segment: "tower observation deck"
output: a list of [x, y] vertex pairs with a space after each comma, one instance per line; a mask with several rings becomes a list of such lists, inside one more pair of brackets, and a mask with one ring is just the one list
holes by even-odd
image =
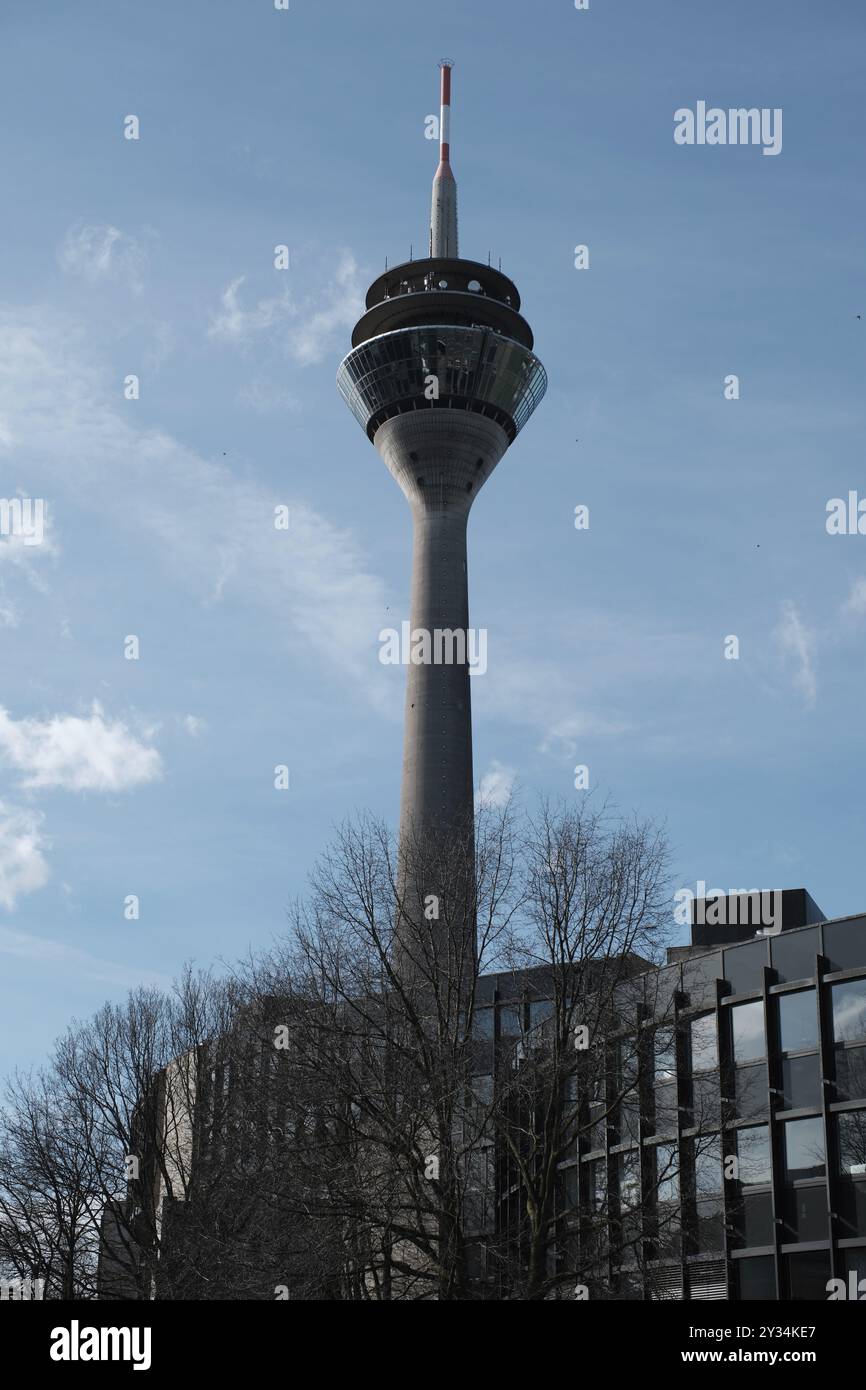
[[[498, 270], [459, 257], [456, 186], [450, 164], [450, 65], [441, 66], [440, 161], [434, 178], [428, 258], [395, 266], [373, 281], [337, 378], [339, 390], [408, 499], [413, 519], [411, 633], [468, 633], [467, 520], [474, 498], [545, 394], [547, 374], [533, 351], [533, 333], [521, 311], [516, 285]], [[473, 783], [469, 664], [463, 660], [413, 663], [408, 666], [400, 824], [400, 889], [402, 925], [397, 927], [401, 971], [430, 978], [431, 971], [457, 978], [475, 953]], [[470, 650], [465, 639], [456, 654]]]

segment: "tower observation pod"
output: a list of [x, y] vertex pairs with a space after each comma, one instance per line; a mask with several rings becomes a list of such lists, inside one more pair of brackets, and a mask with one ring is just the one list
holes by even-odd
[[451, 66], [441, 65], [440, 157], [433, 184], [428, 258], [399, 265], [379, 276], [368, 289], [365, 311], [352, 333], [352, 349], [339, 366], [337, 387], [410, 503], [413, 526], [410, 644], [406, 696], [400, 831], [396, 964], [404, 979], [453, 982], [458, 991], [475, 961], [475, 920], [473, 780], [469, 657], [477, 650], [468, 629], [467, 524], [472, 502], [545, 393], [547, 381], [513, 281], [488, 266], [459, 257], [456, 184], [451, 167]]

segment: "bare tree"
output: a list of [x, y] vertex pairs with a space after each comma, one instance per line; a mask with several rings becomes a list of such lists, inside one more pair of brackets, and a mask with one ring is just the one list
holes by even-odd
[[17, 1076], [10, 1082], [0, 1117], [0, 1264], [19, 1278], [44, 1280], [44, 1297], [68, 1299], [93, 1296], [95, 1288], [100, 1205], [94, 1189], [94, 1170], [90, 1149], [90, 1138], [75, 1107], [71, 1108], [55, 1074], [48, 1070], [29, 1076]]
[[[38, 1113], [55, 1189], [66, 1192], [62, 1240], [29, 1238], [57, 1272], [75, 1242], [82, 1273], [56, 1274], [62, 1290], [92, 1288], [97, 1234], [100, 1291], [122, 1297], [395, 1300], [539, 1299], [573, 1296], [576, 1285], [615, 1292], [635, 1271], [648, 1276], [681, 1207], [673, 1195], [683, 1149], [676, 1141], [642, 1156], [659, 1066], [676, 1046], [671, 999], [658, 999], [658, 962], [669, 916], [664, 838], [650, 823], [625, 822], [585, 801], [580, 810], [547, 808], [520, 823], [511, 809], [481, 813], [472, 838], [475, 874], [450, 844], [402, 843], [399, 858], [386, 828], [366, 817], [346, 825], [312, 874], [309, 893], [291, 909], [288, 937], [266, 954], [244, 961], [223, 981], [187, 970], [170, 993], [143, 989], [71, 1029], [58, 1044]], [[22, 1164], [24, 1124], [36, 1106], [32, 1095], [6, 1133], [7, 1243], [22, 1263], [41, 1190]]]

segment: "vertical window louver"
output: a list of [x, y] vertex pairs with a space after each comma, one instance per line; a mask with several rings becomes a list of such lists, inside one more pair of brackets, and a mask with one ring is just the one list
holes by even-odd
[[726, 1273], [724, 1260], [714, 1260], [692, 1265], [687, 1270], [687, 1278], [688, 1296], [690, 1300], [725, 1300], [727, 1296]]

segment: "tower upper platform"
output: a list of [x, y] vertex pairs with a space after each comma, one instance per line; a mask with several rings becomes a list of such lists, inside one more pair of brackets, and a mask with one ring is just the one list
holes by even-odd
[[367, 311], [358, 322], [352, 334], [353, 348], [379, 334], [431, 322], [492, 328], [531, 350], [535, 341], [530, 326], [520, 314], [520, 296], [514, 283], [501, 273], [474, 261], [450, 258], [430, 258], [398, 265], [373, 281], [366, 297]]
[[544, 396], [547, 380], [543, 366], [533, 352], [534, 338], [529, 324], [520, 312], [521, 299], [514, 281], [488, 265], [459, 257], [456, 185], [450, 163], [451, 69], [443, 63], [440, 127], [440, 160], [433, 183], [429, 257], [392, 267], [374, 280], [367, 293], [365, 311], [352, 331], [352, 350], [339, 366], [338, 389], [372, 441], [384, 422], [409, 412], [437, 410], [467, 411], [486, 416], [502, 428], [509, 444]]

